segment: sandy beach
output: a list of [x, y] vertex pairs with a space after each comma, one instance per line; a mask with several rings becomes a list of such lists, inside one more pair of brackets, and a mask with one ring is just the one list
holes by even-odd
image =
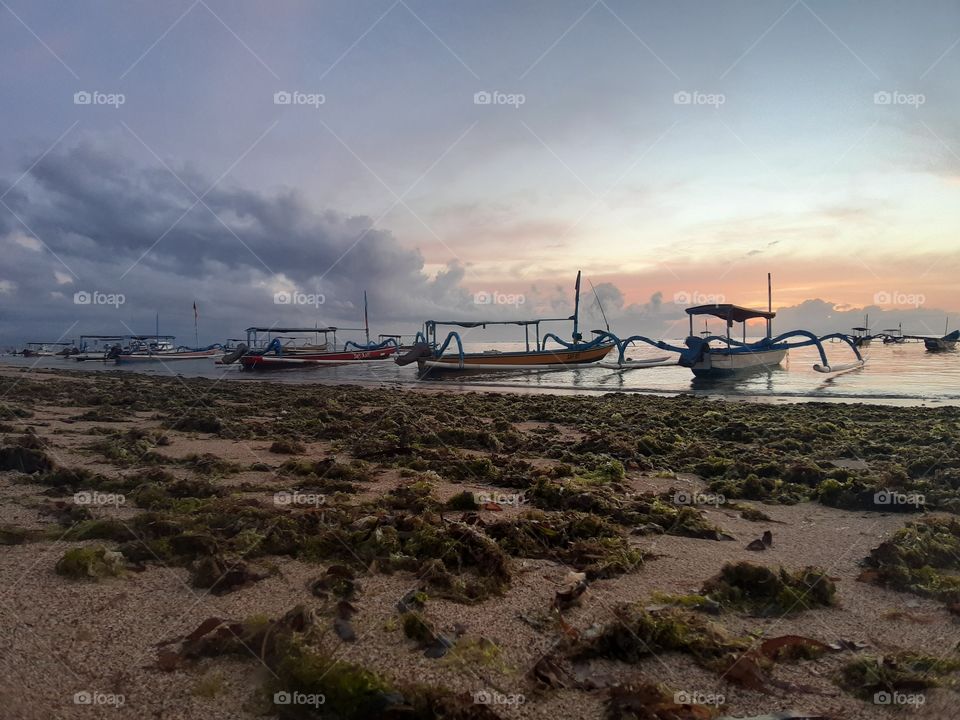
[[[0, 594], [0, 701], [8, 718], [500, 717], [505, 718], [748, 718], [795, 710], [797, 718], [954, 718], [960, 673], [956, 529], [959, 410], [832, 404], [767, 405], [615, 394], [598, 397], [436, 392], [183, 378], [2, 368], [0, 372]], [[939, 533], [936, 542], [913, 542], [910, 528]]]

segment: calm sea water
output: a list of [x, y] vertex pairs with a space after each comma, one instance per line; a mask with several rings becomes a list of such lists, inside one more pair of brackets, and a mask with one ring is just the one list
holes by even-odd
[[[266, 380], [297, 384], [320, 383], [347, 383], [418, 386], [457, 389], [486, 389], [519, 392], [581, 393], [626, 392], [666, 394], [691, 394], [754, 401], [861, 401], [895, 404], [939, 404], [960, 405], [960, 352], [928, 353], [922, 344], [884, 345], [876, 342], [863, 353], [868, 360], [865, 367], [834, 375], [817, 374], [811, 367], [819, 358], [814, 348], [793, 349], [780, 368], [713, 382], [694, 378], [688, 369], [674, 366], [618, 372], [600, 368], [539, 372], [496, 372], [461, 378], [418, 381], [415, 366], [400, 367], [391, 362], [375, 362], [346, 366], [331, 366], [264, 372], [244, 372], [236, 366], [218, 366], [208, 359], [134, 367], [96, 362], [79, 363], [61, 358], [25, 358], [8, 356], [0, 358], [1, 363], [22, 367], [67, 368], [72, 370], [136, 372], [152, 375], [200, 376], [235, 381]], [[838, 364], [850, 361], [853, 355], [845, 345], [831, 344], [827, 346], [829, 361]], [[473, 347], [468, 342], [467, 351], [493, 347], [502, 351], [522, 349], [521, 343], [497, 343]], [[649, 348], [635, 348], [627, 354], [635, 359], [664, 354]]]

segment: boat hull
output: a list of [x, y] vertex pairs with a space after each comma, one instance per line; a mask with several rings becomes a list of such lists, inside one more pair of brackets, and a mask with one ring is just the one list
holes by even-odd
[[588, 365], [603, 359], [615, 347], [611, 344], [583, 350], [549, 350], [529, 352], [477, 353], [464, 354], [462, 367], [459, 356], [450, 355], [439, 358], [418, 358], [417, 363], [421, 374], [500, 371], [568, 369], [583, 365]]
[[721, 351], [712, 350], [705, 353], [703, 358], [690, 368], [696, 377], [716, 377], [729, 376], [761, 369], [768, 369], [779, 365], [787, 355], [788, 349], [780, 350], [761, 350], [750, 352], [744, 352], [728, 353]]
[[248, 354], [241, 357], [238, 361], [244, 369], [263, 370], [293, 368], [301, 368], [305, 366], [340, 365], [388, 359], [395, 353], [397, 348], [392, 346], [374, 350], [345, 352], [299, 353], [288, 355]]
[[930, 352], [945, 352], [955, 350], [957, 345], [957, 340], [947, 340], [936, 338], [925, 338], [924, 342], [926, 350]]
[[217, 355], [220, 351], [216, 349], [208, 350], [183, 352], [161, 353], [125, 354], [118, 355], [115, 359], [116, 364], [127, 364], [149, 362], [165, 362], [183, 360], [191, 360], [209, 358]]

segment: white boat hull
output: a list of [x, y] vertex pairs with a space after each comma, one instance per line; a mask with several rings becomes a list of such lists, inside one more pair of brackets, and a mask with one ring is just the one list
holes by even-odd
[[764, 368], [771, 369], [779, 365], [788, 354], [788, 350], [760, 350], [752, 352], [746, 352], [728, 353], [721, 351], [712, 350], [705, 353], [703, 359], [691, 367], [692, 372], [697, 376], [716, 376], [729, 375]]

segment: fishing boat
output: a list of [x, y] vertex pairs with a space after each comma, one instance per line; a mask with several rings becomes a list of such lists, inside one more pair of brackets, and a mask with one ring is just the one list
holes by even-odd
[[[364, 292], [364, 328], [352, 328], [325, 327], [303, 328], [252, 327], [247, 329], [247, 342], [240, 345], [231, 355], [223, 357], [222, 364], [240, 363], [244, 369], [255, 370], [283, 369], [330, 365], [343, 365], [391, 359], [400, 345], [394, 337], [388, 336], [375, 342], [370, 342], [370, 335], [366, 292]], [[337, 350], [336, 331], [356, 331], [365, 333], [366, 342], [361, 344], [354, 341], [345, 342], [341, 350]], [[304, 335], [313, 337], [313, 342], [302, 343]], [[332, 345], [328, 340], [332, 334]], [[324, 337], [321, 343], [319, 335]]]
[[869, 315], [865, 315], [864, 327], [855, 327], [851, 329], [854, 333], [853, 337], [853, 341], [856, 347], [861, 348], [869, 347], [873, 338], [870, 334], [869, 323]]
[[72, 360], [80, 362], [87, 361], [106, 361], [114, 358], [108, 358], [108, 354], [116, 347], [121, 347], [120, 343], [124, 342], [126, 336], [114, 335], [81, 335], [77, 352], [69, 356]]
[[[807, 330], [795, 330], [773, 337], [772, 322], [776, 314], [772, 309], [772, 283], [768, 273], [768, 310], [758, 310], [730, 304], [702, 305], [685, 309], [689, 319], [689, 335], [681, 346], [640, 336], [634, 336], [621, 340], [617, 338], [618, 365], [625, 369], [678, 365], [689, 368], [696, 377], [721, 377], [776, 368], [787, 356], [790, 349], [815, 345], [822, 361], [812, 367], [820, 373], [834, 373], [861, 367], [864, 361], [852, 337], [842, 333], [833, 333], [819, 337]], [[633, 342], [640, 342], [678, 354], [678, 359], [629, 364], [623, 355]], [[847, 343], [857, 358], [851, 363], [830, 365], [823, 343], [835, 339]], [[694, 317], [713, 316], [725, 321], [726, 335], [694, 335]], [[747, 323], [753, 320], [766, 320], [765, 335], [761, 340], [747, 341]], [[731, 330], [736, 322], [741, 325], [740, 339], [735, 339]]]
[[[591, 365], [602, 360], [616, 345], [614, 336], [606, 332], [599, 332], [597, 338], [585, 343], [579, 329], [579, 314], [581, 273], [578, 271], [575, 289], [574, 315], [566, 318], [542, 318], [526, 320], [443, 321], [431, 320], [425, 322], [423, 331], [409, 351], [394, 361], [401, 366], [417, 363], [421, 377], [437, 374], [470, 372], [567, 370]], [[485, 328], [489, 326], [518, 326], [524, 328], [525, 350], [503, 352], [496, 350], [468, 353], [464, 351], [463, 341], [458, 331], [449, 331], [442, 341], [438, 340], [437, 329], [442, 326], [468, 329]], [[546, 333], [541, 340], [540, 323], [567, 322], [573, 323], [572, 342], [567, 342], [553, 333]], [[446, 354], [447, 349], [455, 342], [457, 349], [455, 353]], [[558, 347], [547, 348], [548, 341], [553, 341]], [[534, 335], [531, 346], [531, 327]]]
[[151, 336], [125, 336], [129, 346], [122, 350], [117, 346], [107, 354], [107, 358], [112, 359], [118, 364], [128, 364], [150, 362], [161, 362], [204, 359], [217, 355], [222, 349], [221, 345], [215, 344], [202, 348], [192, 348], [174, 345], [175, 336], [149, 335]]
[[75, 346], [74, 341], [54, 341], [50, 342], [28, 342], [20, 354], [25, 357], [45, 357], [64, 356], [68, 355]]
[[904, 344], [909, 339], [903, 334], [902, 327], [902, 323], [898, 323], [898, 328], [883, 329], [878, 335], [884, 344]]
[[947, 334], [940, 338], [925, 337], [923, 340], [926, 350], [930, 352], [942, 352], [955, 350], [960, 339], [960, 329]]

